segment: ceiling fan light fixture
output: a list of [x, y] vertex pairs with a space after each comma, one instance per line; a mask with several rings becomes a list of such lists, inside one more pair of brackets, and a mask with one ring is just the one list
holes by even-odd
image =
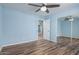
[[72, 18], [69, 19], [70, 23], [71, 22], [75, 20]]
[[47, 10], [46, 6], [42, 6], [44, 7], [41, 7], [41, 11], [46, 11]]

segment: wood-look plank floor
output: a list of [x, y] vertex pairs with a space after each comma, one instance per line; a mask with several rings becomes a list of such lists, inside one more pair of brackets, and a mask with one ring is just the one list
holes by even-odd
[[[59, 42], [59, 43], [55, 43], [51, 41], [49, 41], [44, 39], [43, 40], [37, 40], [37, 41], [34, 41], [29, 43], [17, 44], [17, 45], [8, 46], [3, 48], [1, 53], [3, 53], [3, 55], [78, 55], [79, 54], [79, 40], [74, 41], [75, 44], [73, 44], [72, 46], [69, 43], [68, 41], [65, 41], [65, 39], [68, 39], [68, 38], [64, 38], [64, 41], [62, 40], [62, 42]], [[63, 43], [62, 43], [63, 42]]]

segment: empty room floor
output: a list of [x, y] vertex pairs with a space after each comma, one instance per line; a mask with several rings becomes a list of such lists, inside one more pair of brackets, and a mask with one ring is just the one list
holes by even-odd
[[[79, 55], [79, 40], [77, 39], [73, 40], [74, 44], [71, 45], [73, 46], [70, 45], [69, 38], [64, 37], [60, 37], [59, 40], [62, 41], [57, 43], [47, 40], [44, 39], [40, 40], [34, 41], [27, 43], [20, 44], [9, 46], [3, 48], [1, 53], [3, 54], [1, 55]], [[63, 39], [62, 40], [62, 38], [63, 38]]]

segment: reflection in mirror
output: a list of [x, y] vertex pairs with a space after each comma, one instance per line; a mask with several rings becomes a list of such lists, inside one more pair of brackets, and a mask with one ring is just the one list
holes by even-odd
[[58, 19], [57, 26], [57, 40], [58, 44], [62, 45], [63, 46], [68, 46], [72, 48], [75, 46], [78, 46], [79, 42], [79, 32], [78, 28], [79, 24], [79, 19], [78, 21], [79, 18], [77, 17], [68, 16], [66, 17], [61, 17]]

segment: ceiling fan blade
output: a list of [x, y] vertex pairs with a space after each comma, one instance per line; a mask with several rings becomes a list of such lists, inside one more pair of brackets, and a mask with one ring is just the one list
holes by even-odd
[[46, 5], [47, 8], [59, 7], [61, 5], [58, 4], [56, 5]]
[[42, 6], [46, 6], [43, 2], [42, 5]]
[[40, 8], [35, 11], [36, 12], [40, 11], [40, 10]]
[[43, 7], [42, 6], [34, 4], [30, 4], [30, 2], [28, 5], [39, 7]]
[[46, 12], [49, 13], [49, 10], [47, 8]]

